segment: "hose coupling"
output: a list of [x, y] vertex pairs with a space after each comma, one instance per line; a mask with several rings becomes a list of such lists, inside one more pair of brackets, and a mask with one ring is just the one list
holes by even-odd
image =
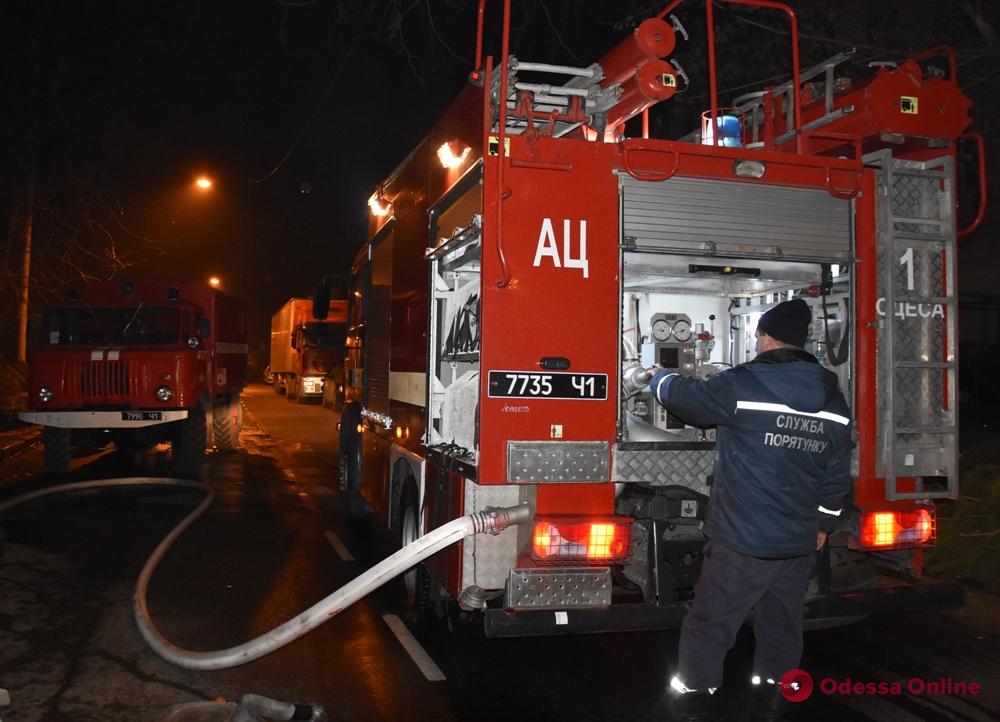
[[622, 375], [622, 383], [624, 388], [628, 393], [640, 391], [648, 385], [652, 375], [648, 370], [637, 363], [627, 365], [623, 368]]
[[481, 512], [472, 513], [472, 516], [476, 533], [483, 533], [487, 532], [496, 535], [500, 533], [509, 526], [524, 523], [530, 519], [530, 506], [525, 503], [514, 507], [487, 507]]

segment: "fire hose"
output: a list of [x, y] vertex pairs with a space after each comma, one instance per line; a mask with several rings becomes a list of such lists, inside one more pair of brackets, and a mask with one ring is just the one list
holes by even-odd
[[417, 539], [290, 620], [251, 640], [226, 649], [211, 651], [195, 651], [183, 649], [167, 640], [157, 628], [150, 617], [146, 601], [149, 582], [159, 562], [180, 535], [211, 506], [215, 494], [205, 485], [190, 480], [149, 477], [133, 477], [62, 484], [30, 492], [0, 504], [0, 514], [18, 505], [43, 497], [61, 493], [126, 486], [179, 486], [201, 491], [206, 498], [167, 534], [150, 556], [139, 575], [133, 597], [133, 615], [140, 634], [156, 654], [177, 666], [195, 670], [215, 670], [235, 667], [265, 656], [313, 630], [371, 592], [425, 559], [468, 536], [480, 533], [498, 534], [509, 526], [526, 522], [530, 513], [527, 504], [505, 508], [490, 508], [453, 520]]

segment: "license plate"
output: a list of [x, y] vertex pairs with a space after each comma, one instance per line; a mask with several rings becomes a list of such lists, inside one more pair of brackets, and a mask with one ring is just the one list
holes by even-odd
[[162, 420], [162, 411], [124, 411], [120, 413], [122, 421], [157, 421]]
[[488, 377], [488, 396], [496, 398], [548, 398], [590, 400], [607, 400], [607, 374], [585, 373], [541, 373], [510, 371], [490, 371]]

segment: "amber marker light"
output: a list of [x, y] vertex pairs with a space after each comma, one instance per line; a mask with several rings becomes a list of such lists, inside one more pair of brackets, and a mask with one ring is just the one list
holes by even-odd
[[368, 201], [368, 205], [373, 215], [380, 218], [387, 216], [392, 212], [392, 206], [391, 201], [383, 197], [383, 190], [380, 185], [371, 196]]
[[437, 155], [443, 167], [447, 169], [455, 169], [461, 166], [468, 158], [471, 152], [471, 148], [456, 141], [450, 141], [442, 144], [437, 151]]

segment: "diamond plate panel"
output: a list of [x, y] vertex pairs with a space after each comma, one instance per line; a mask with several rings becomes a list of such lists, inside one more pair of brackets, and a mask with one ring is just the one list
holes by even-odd
[[710, 449], [698, 449], [696, 450], [616, 450], [614, 460], [613, 481], [627, 483], [642, 483], [655, 486], [676, 485], [687, 487], [701, 494], [709, 495], [707, 480], [711, 473], [714, 465], [715, 451]]
[[519, 609], [607, 607], [611, 604], [612, 583], [609, 567], [549, 569], [510, 569], [506, 608]]
[[[893, 189], [891, 201], [893, 215], [911, 218], [918, 218], [936, 221], [943, 219], [942, 204], [944, 195], [938, 179], [908, 175], [895, 175], [893, 183]], [[940, 232], [935, 225], [898, 223], [896, 227], [899, 232], [918, 233], [933, 235]]]
[[609, 442], [509, 441], [507, 446], [508, 462], [508, 481], [517, 483], [558, 482], [604, 482], [608, 481]]
[[946, 409], [944, 398], [943, 372], [938, 369], [911, 368], [900, 368], [896, 370], [895, 407], [895, 416], [898, 427], [943, 427], [952, 425], [951, 413]]
[[[486, 534], [477, 534], [465, 539], [462, 546], [462, 589], [475, 585], [487, 590], [503, 590], [510, 569], [515, 565], [517, 556], [517, 527], [511, 526], [498, 535]], [[482, 485], [466, 479], [464, 493], [464, 515], [484, 510], [486, 506], [507, 507], [518, 505], [520, 499], [520, 488], [516, 486], [498, 485]]]

